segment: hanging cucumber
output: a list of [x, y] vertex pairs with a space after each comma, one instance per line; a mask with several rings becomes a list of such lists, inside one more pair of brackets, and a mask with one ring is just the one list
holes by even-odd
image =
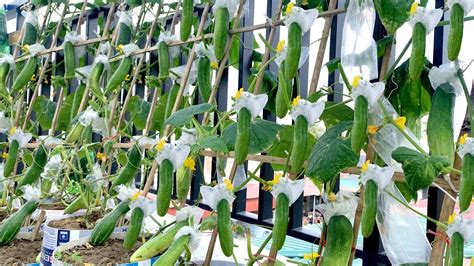
[[362, 96], [358, 96], [355, 101], [354, 116], [354, 120], [352, 129], [351, 134], [351, 147], [355, 154], [359, 154], [367, 140], [368, 116], [368, 102], [366, 98]]
[[0, 66], [0, 96], [6, 98], [9, 96], [9, 93], [6, 86], [7, 78], [8, 75], [10, 71], [10, 64], [7, 62], [3, 62]]
[[468, 153], [463, 156], [463, 164], [462, 169], [461, 182], [459, 192], [459, 202], [460, 212], [466, 211], [471, 205], [474, 188], [474, 155]]
[[168, 250], [164, 253], [154, 262], [153, 266], [158, 266], [175, 265], [178, 260], [180, 256], [183, 252], [188, 244], [190, 240], [190, 235], [183, 235], [174, 241], [172, 245], [168, 248]]
[[460, 52], [462, 43], [463, 36], [464, 20], [464, 8], [459, 4], [454, 4], [451, 9], [450, 20], [450, 31], [448, 39], [448, 43], [447, 47], [448, 51], [448, 58], [450, 61], [454, 61], [458, 59], [458, 56]]
[[464, 255], [464, 239], [462, 235], [458, 232], [455, 232], [452, 236], [450, 240], [449, 255], [449, 266], [461, 266], [463, 265]]
[[158, 45], [158, 56], [159, 62], [158, 60], [159, 66], [159, 78], [163, 80], [167, 79], [169, 77], [170, 61], [170, 57], [169, 48], [165, 41], [160, 41]]
[[185, 201], [187, 198], [191, 183], [192, 171], [189, 167], [183, 165], [178, 168], [178, 169], [176, 173], [176, 191], [178, 200]]
[[215, 19], [214, 28], [214, 36], [213, 41], [215, 53], [217, 60], [221, 61], [225, 54], [225, 50], [227, 45], [229, 29], [229, 24], [230, 16], [227, 8], [221, 8], [223, 7], [217, 9], [214, 15]]
[[162, 216], [166, 215], [167, 211], [168, 211], [171, 199], [172, 193], [173, 172], [174, 170], [172, 162], [167, 159], [162, 161], [159, 167], [159, 184], [157, 196], [157, 211], [158, 215]]
[[173, 110], [174, 105], [176, 101], [177, 96], [180, 88], [180, 85], [176, 83], [170, 88], [166, 104], [165, 116], [164, 120], [166, 120], [171, 114]]
[[113, 232], [118, 221], [118, 220], [130, 210], [129, 206], [129, 202], [121, 202], [115, 209], [107, 214], [101, 219], [98, 222], [95, 226], [91, 234], [90, 241], [89, 241], [92, 246], [96, 246], [103, 245], [107, 240]]
[[71, 41], [66, 41], [63, 46], [64, 46], [64, 58], [65, 72], [64, 76], [66, 80], [70, 81], [74, 78], [75, 74], [76, 63], [75, 48]]
[[89, 190], [88, 189], [84, 192], [84, 196], [80, 195], [65, 208], [64, 213], [67, 214], [72, 214], [80, 210], [87, 209], [88, 205], [88, 202], [91, 202], [93, 198], [93, 193]]
[[274, 223], [272, 241], [272, 245], [271, 250], [280, 250], [283, 246], [285, 242], [288, 227], [289, 209], [289, 200], [285, 193], [279, 193], [276, 200], [276, 205], [274, 219]]
[[132, 67], [132, 59], [129, 57], [124, 57], [115, 72], [113, 73], [106, 86], [106, 92], [114, 92], [118, 89], [129, 73]]
[[295, 22], [289, 25], [288, 32], [288, 41], [287, 54], [285, 62], [285, 76], [287, 80], [291, 80], [295, 78], [298, 72], [298, 68], [301, 55], [301, 49], [302, 45], [301, 43], [302, 33], [302, 29], [299, 24]]
[[200, 96], [203, 101], [204, 102], [208, 102], [209, 100], [212, 89], [211, 63], [209, 58], [205, 56], [204, 57], [198, 59], [197, 81]]
[[37, 149], [34, 156], [32, 165], [30, 166], [25, 174], [22, 179], [18, 182], [18, 186], [17, 189], [20, 187], [27, 185], [31, 185], [35, 183], [39, 178], [41, 173], [42, 173], [47, 162], [47, 154], [44, 146], [40, 145]]
[[124, 239], [123, 246], [125, 250], [129, 250], [133, 248], [137, 241], [141, 231], [143, 223], [144, 217], [144, 213], [142, 209], [137, 207], [132, 210], [129, 227]]
[[217, 206], [217, 229], [219, 237], [220, 244], [223, 254], [228, 257], [233, 255], [233, 239], [232, 224], [230, 216], [230, 203], [226, 200], [221, 200]]
[[374, 227], [376, 217], [377, 209], [377, 205], [378, 187], [374, 180], [368, 180], [365, 185], [364, 200], [364, 207], [362, 212], [361, 223], [361, 227], [362, 235], [367, 238], [371, 235]]
[[342, 215], [341, 215], [331, 217], [331, 218], [328, 224], [327, 229], [326, 248], [324, 249], [323, 256], [321, 263], [321, 266], [348, 265], [350, 257], [352, 246], [353, 236], [352, 225], [348, 218]]
[[292, 86], [291, 80], [286, 79], [285, 74], [285, 63], [283, 62], [280, 66], [280, 68], [278, 72], [278, 85], [277, 92], [275, 100], [275, 105], [276, 113], [277, 117], [281, 118], [285, 117], [288, 112], [290, 108], [290, 99], [292, 92]]
[[72, 121], [77, 114], [81, 103], [82, 99], [86, 86], [86, 84], [81, 82], [74, 92], [73, 102], [72, 103], [70, 115], [70, 121]]
[[235, 162], [238, 166], [244, 163], [248, 154], [250, 138], [251, 112], [245, 107], [241, 108], [238, 114], [237, 129], [236, 139], [234, 148], [235, 152]]
[[[36, 43], [38, 34], [37, 27], [31, 23], [29, 22], [25, 22], [24, 32], [23, 35], [21, 43], [22, 46], [28, 45], [32, 45]], [[28, 19], [28, 16], [35, 16], [31, 14], [28, 14], [27, 17]]]
[[20, 230], [27, 216], [31, 215], [37, 208], [39, 204], [35, 201], [28, 201], [16, 212], [9, 217], [5, 220], [3, 222], [0, 226], [0, 246], [4, 246], [9, 244], [16, 236]]
[[189, 40], [188, 39], [191, 33], [191, 30], [193, 22], [194, 14], [193, 16], [194, 8], [194, 0], [183, 0], [182, 3], [182, 10], [180, 26], [180, 39], [183, 41]]
[[420, 77], [423, 70], [425, 54], [426, 40], [426, 33], [427, 35], [426, 29], [424, 25], [420, 23], [416, 23], [413, 28], [412, 37], [412, 50], [410, 59], [409, 64], [409, 76], [411, 80], [418, 80]]
[[141, 156], [139, 149], [137, 145], [133, 145], [133, 149], [129, 150], [127, 158], [128, 158], [127, 164], [121, 169], [120, 173], [116, 179], [112, 182], [112, 185], [110, 190], [110, 194], [115, 195], [116, 193], [115, 188], [121, 185], [125, 185], [130, 183], [136, 176], [139, 170], [140, 170]]
[[94, 96], [98, 98], [102, 98], [103, 96], [103, 92], [102, 94], [100, 83], [101, 77], [104, 71], [105, 65], [101, 62], [96, 62], [93, 66], [92, 70], [87, 82], [91, 92]]
[[291, 171], [294, 173], [299, 173], [302, 169], [304, 164], [308, 142], [308, 122], [304, 116], [301, 115], [296, 118], [293, 135], [293, 146], [291, 152], [290, 159]]
[[[119, 31], [118, 36], [116, 42], [116, 46], [121, 45], [126, 45], [130, 43], [132, 39], [132, 30], [131, 26], [126, 23], [121, 22], [119, 25]], [[126, 14], [124, 14], [120, 16], [129, 16]]]
[[15, 93], [24, 88], [33, 77], [36, 72], [37, 68], [38, 60], [36, 56], [31, 56], [28, 60], [26, 64], [18, 75], [15, 79], [11, 88], [11, 93]]
[[3, 174], [5, 178], [10, 177], [15, 165], [17, 159], [19, 148], [19, 144], [17, 140], [14, 140], [10, 142], [8, 152], [9, 150], [8, 156], [6, 160], [4, 165], [4, 169]]

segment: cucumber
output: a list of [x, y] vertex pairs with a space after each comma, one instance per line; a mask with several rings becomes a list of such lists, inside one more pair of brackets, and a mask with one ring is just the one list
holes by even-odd
[[447, 45], [448, 53], [448, 58], [451, 62], [457, 60], [459, 54], [461, 49], [462, 41], [463, 37], [464, 19], [464, 8], [458, 4], [454, 4], [452, 7], [450, 17], [450, 31], [448, 39], [448, 47]]
[[36, 43], [37, 41], [38, 32], [36, 27], [30, 23], [26, 23], [25, 25], [24, 32], [22, 39], [21, 45], [23, 46], [28, 45], [32, 45]]
[[77, 114], [83, 97], [86, 86], [86, 84], [81, 82], [74, 92], [73, 102], [72, 103], [70, 115], [70, 121], [72, 121]]
[[164, 41], [160, 41], [158, 45], [158, 60], [159, 68], [159, 77], [161, 80], [165, 80], [169, 77], [170, 61], [169, 47], [168, 46]]
[[301, 115], [296, 118], [293, 135], [293, 146], [291, 151], [290, 160], [291, 169], [293, 173], [299, 173], [302, 169], [304, 164], [308, 142], [308, 122], [304, 116]]
[[180, 88], [180, 85], [176, 83], [170, 88], [166, 104], [165, 116], [164, 121], [170, 116], [173, 110], [174, 105], [176, 101], [177, 96]]
[[10, 64], [5, 62], [1, 65], [0, 66], [0, 96], [4, 98], [8, 98], [9, 94], [9, 93], [6, 86], [7, 78], [8, 75], [10, 71]]
[[215, 55], [217, 60], [221, 61], [224, 57], [227, 44], [229, 29], [229, 23], [230, 17], [227, 8], [218, 8], [214, 14], [215, 18], [214, 29], [214, 36], [213, 40]]
[[19, 144], [17, 140], [13, 140], [9, 145], [9, 151], [8, 156], [6, 160], [4, 165], [4, 169], [3, 174], [5, 178], [10, 177], [14, 169], [15, 164], [16, 162], [19, 149]]
[[279, 251], [283, 246], [285, 242], [288, 227], [289, 209], [289, 199], [283, 192], [277, 195], [273, 229], [272, 244], [271, 249]]
[[250, 138], [251, 112], [246, 108], [241, 108], [238, 114], [237, 129], [236, 139], [234, 148], [235, 152], [235, 162], [238, 166], [244, 163], [248, 154]]
[[104, 71], [104, 64], [100, 62], [98, 62], [93, 65], [90, 76], [89, 76], [87, 81], [91, 92], [95, 97], [102, 99], [103, 97], [103, 92], [102, 94], [100, 83], [101, 77]]
[[73, 44], [69, 41], [68, 41], [64, 43], [64, 58], [65, 72], [64, 76], [66, 80], [70, 81], [74, 78], [75, 74], [76, 62], [75, 49]]
[[302, 30], [298, 23], [292, 23], [288, 29], [288, 39], [287, 54], [285, 62], [285, 76], [287, 80], [291, 80], [295, 78], [298, 72], [298, 68], [301, 54], [301, 46]]
[[190, 240], [190, 236], [188, 235], [183, 235], [174, 241], [173, 243], [166, 252], [162, 255], [154, 262], [153, 266], [162, 266], [175, 265], [179, 258], [181, 254], [182, 254]]
[[190, 187], [192, 174], [192, 170], [189, 168], [183, 165], [178, 168], [178, 169], [176, 173], [176, 191], [178, 200], [185, 201], [187, 198]]
[[368, 180], [365, 185], [364, 202], [364, 207], [362, 212], [361, 223], [362, 228], [361, 229], [362, 234], [365, 238], [369, 237], [372, 233], [376, 219], [377, 207], [378, 185], [372, 180]]
[[72, 214], [80, 210], [88, 208], [87, 207], [87, 203], [83, 196], [81, 195], [80, 195], [65, 208], [64, 213], [65, 214]]
[[138, 249], [133, 253], [131, 257], [130, 262], [134, 262], [143, 261], [154, 257], [159, 254], [164, 252], [172, 243], [175, 235], [181, 228], [188, 225], [188, 221], [182, 221], [177, 223], [166, 231], [150, 239], [146, 242]]
[[288, 112], [290, 108], [290, 100], [292, 92], [292, 85], [291, 80], [286, 79], [285, 74], [285, 63], [283, 62], [280, 66], [280, 68], [278, 72], [278, 86], [275, 101], [275, 105], [276, 113], [277, 117], [282, 118], [284, 118]]
[[424, 60], [425, 56], [426, 36], [426, 29], [424, 25], [420, 23], [416, 23], [413, 28], [412, 39], [412, 50], [410, 59], [409, 64], [409, 76], [411, 80], [418, 80], [420, 77], [423, 70]]
[[11, 93], [15, 93], [24, 88], [32, 78], [35, 73], [36, 73], [38, 61], [37, 57], [34, 57], [34, 56], [29, 58], [26, 64], [18, 75], [15, 79], [11, 88]]
[[463, 264], [464, 257], [463, 253], [464, 249], [464, 239], [463, 237], [460, 233], [456, 232], [452, 235], [451, 239], [449, 254], [449, 266], [462, 266]]
[[464, 155], [463, 159], [462, 174], [461, 182], [459, 192], [459, 202], [460, 212], [464, 212], [470, 207], [472, 199], [474, 187], [474, 156], [468, 153]]
[[143, 0], [125, 0], [125, 2], [128, 6], [132, 7], [136, 7], [141, 5], [143, 4]]
[[131, 182], [136, 176], [139, 170], [140, 170], [141, 156], [139, 149], [137, 145], [133, 145], [133, 147], [128, 153], [128, 160], [126, 165], [121, 169], [120, 173], [116, 179], [112, 182], [112, 187], [111, 185], [110, 193], [111, 195], [115, 195], [117, 194], [114, 188], [115, 188], [120, 185], [125, 185]]
[[78, 140], [79, 140], [85, 128], [81, 123], [77, 122], [69, 132], [65, 139], [65, 142], [68, 143], [74, 143]]
[[164, 159], [160, 165], [159, 170], [159, 184], [157, 196], [157, 211], [158, 215], [162, 216], [166, 215], [169, 208], [170, 203], [172, 194], [173, 172], [173, 165], [170, 160]]
[[115, 72], [113, 73], [106, 86], [106, 92], [114, 92], [118, 89], [129, 73], [132, 67], [132, 59], [129, 57], [124, 57]]
[[368, 102], [364, 96], [358, 96], [355, 101], [354, 116], [354, 120], [352, 129], [351, 134], [351, 147], [354, 153], [358, 155], [362, 149], [367, 140], [368, 116]]
[[104, 244], [113, 232], [118, 221], [118, 220], [130, 210], [129, 206], [129, 202], [121, 202], [115, 209], [107, 214], [101, 219], [98, 222], [95, 226], [91, 234], [90, 241], [91, 246], [98, 246]]
[[38, 207], [39, 203], [34, 201], [28, 201], [20, 209], [5, 220], [3, 222], [0, 226], [0, 246], [4, 246], [9, 244], [16, 236], [20, 230], [27, 216], [32, 214]]
[[453, 126], [453, 120], [455, 99], [455, 95], [452, 93], [447, 93], [442, 86], [450, 86], [445, 84], [436, 89], [432, 97], [432, 102], [427, 125], [427, 137], [431, 155], [437, 155], [442, 156], [450, 160], [451, 164], [453, 163], [454, 159], [455, 145], [453, 139], [454, 139]]
[[199, 93], [203, 102], [207, 103], [209, 100], [212, 89], [211, 65], [210, 61], [208, 57], [203, 57], [198, 60], [197, 81]]
[[37, 182], [39, 178], [41, 173], [42, 173], [47, 162], [47, 154], [44, 146], [40, 145], [37, 149], [35, 153], [33, 163], [29, 168], [23, 177], [18, 183], [18, 185], [17, 189], [20, 187], [27, 185], [31, 185]]
[[230, 203], [226, 200], [221, 200], [217, 206], [217, 229], [219, 237], [219, 241], [223, 254], [228, 257], [232, 256], [234, 244], [233, 243], [233, 239], [232, 224], [230, 214]]
[[323, 253], [323, 258], [321, 262], [321, 266], [348, 265], [350, 257], [352, 247], [353, 235], [352, 227], [351, 223], [348, 218], [342, 215], [341, 215], [331, 217], [327, 227], [326, 247]]
[[194, 0], [183, 0], [182, 3], [182, 10], [180, 26], [180, 39], [183, 41], [189, 40], [188, 39], [191, 33], [191, 29], [193, 22], [194, 14], [193, 16], [194, 8]]
[[132, 211], [130, 222], [123, 244], [124, 249], [129, 250], [133, 248], [133, 247], [136, 243], [140, 234], [142, 228], [144, 216], [144, 211], [140, 208], [134, 208]]
[[119, 33], [116, 42], [116, 46], [130, 44], [130, 43], [132, 39], [132, 28], [124, 23], [120, 23], [119, 28]]

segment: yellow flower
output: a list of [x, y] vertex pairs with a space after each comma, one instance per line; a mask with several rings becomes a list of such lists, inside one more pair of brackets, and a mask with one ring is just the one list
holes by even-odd
[[464, 145], [468, 137], [467, 133], [466, 133], [460, 137], [459, 144]]
[[298, 96], [297, 97], [293, 99], [292, 103], [292, 107], [296, 107], [298, 105], [299, 101], [301, 98], [302, 97]]
[[419, 4], [418, 2], [414, 2], [411, 6], [410, 10], [410, 14], [413, 14], [417, 12], [418, 10]]
[[332, 191], [330, 194], [329, 192], [328, 198], [330, 202], [334, 202], [337, 201], [337, 197]]
[[16, 131], [17, 127], [12, 127], [9, 132], [10, 135], [13, 135]]
[[165, 146], [166, 142], [164, 139], [161, 139], [156, 146], [156, 149], [159, 151], [163, 150]]
[[292, 2], [291, 2], [287, 5], [286, 12], [288, 14], [290, 14], [291, 13], [293, 9], [295, 4]]
[[304, 259], [309, 260], [310, 260], [320, 257], [319, 253], [317, 252], [311, 252], [313, 253], [304, 254]]
[[448, 220], [448, 224], [452, 224], [454, 221], [456, 217], [457, 216], [455, 212], [454, 212], [449, 216]]
[[117, 51], [122, 54], [123, 54], [123, 47], [125, 47], [121, 44], [117, 46]]
[[131, 198], [132, 202], [133, 201], [137, 200], [140, 195], [140, 191], [137, 191], [136, 194], [135, 192]]
[[401, 129], [403, 130], [405, 129], [406, 117], [402, 116], [398, 118], [395, 121], [396, 125]]
[[210, 65], [212, 69], [218, 69], [218, 62], [216, 61], [213, 61], [213, 63], [212, 61]]
[[361, 169], [362, 167], [362, 172], [363, 172], [367, 171], [370, 164], [370, 160], [368, 160], [362, 165]]
[[358, 76], [355, 76], [352, 82], [352, 87], [354, 88], [358, 87], [359, 83], [362, 78], [360, 75], [356, 75]]
[[231, 191], [233, 190], [233, 186], [231, 181], [228, 179], [224, 179], [224, 182], [228, 190]]
[[195, 163], [194, 159], [190, 158], [192, 157], [187, 157], [189, 158], [186, 158], [184, 162], [184, 166], [189, 168], [191, 170], [195, 170]]
[[99, 152], [96, 154], [97, 159], [101, 161], [105, 160], [105, 157], [103, 153]]
[[236, 93], [235, 97], [236, 99], [240, 99], [243, 93], [243, 88], [240, 88]]
[[130, 81], [131, 79], [130, 75], [128, 73], [125, 78], [125, 81]]
[[378, 129], [379, 129], [378, 126], [370, 125], [368, 127], [368, 133], [373, 135], [373, 134], [377, 133]]
[[22, 49], [24, 53], [28, 53], [29, 51], [29, 45], [27, 44], [23, 46]]
[[36, 74], [33, 74], [31, 78], [31, 81], [36, 81]]
[[274, 176], [273, 180], [272, 180], [268, 182], [270, 186], [271, 184], [272, 186], [277, 184], [279, 183], [282, 176], [282, 173], [276, 173]]
[[4, 160], [8, 158], [8, 153], [7, 152], [3, 152], [2, 155], [2, 157]]
[[280, 52], [284, 49], [285, 45], [285, 40], [281, 40], [278, 42], [277, 49], [276, 47], [277, 52]]

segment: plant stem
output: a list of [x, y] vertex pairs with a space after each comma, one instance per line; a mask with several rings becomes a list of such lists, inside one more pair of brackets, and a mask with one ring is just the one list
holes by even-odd
[[338, 67], [338, 69], [343, 80], [343, 81], [350, 92], [351, 90], [352, 92], [352, 87], [344, 70], [341, 64], [339, 62]]
[[457, 75], [459, 79], [461, 84], [467, 101], [469, 117], [471, 128], [473, 124], [474, 126], [474, 107], [472, 101], [470, 97], [470, 94], [465, 81], [464, 78], [463, 73], [461, 69], [459, 69]]
[[412, 38], [410, 38], [405, 46], [395, 61], [393, 65], [392, 65], [384, 76], [383, 79], [383, 81], [385, 81], [391, 76], [395, 69], [397, 65], [398, 65], [405, 54], [410, 46], [412, 42]]

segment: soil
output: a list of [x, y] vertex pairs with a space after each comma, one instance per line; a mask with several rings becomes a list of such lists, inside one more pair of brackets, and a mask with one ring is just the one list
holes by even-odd
[[140, 245], [139, 241], [132, 249], [128, 251], [123, 249], [123, 240], [114, 239], [106, 242], [103, 246], [99, 246], [95, 247], [87, 243], [87, 244], [75, 247], [72, 249], [64, 251], [60, 254], [60, 260], [64, 263], [69, 263], [75, 265], [84, 265], [84, 263], [88, 263], [100, 265], [115, 264], [125, 263], [129, 263], [130, 258], [134, 251], [138, 249]]
[[47, 224], [51, 227], [60, 229], [75, 230], [85, 230], [92, 229], [96, 222], [104, 215], [98, 212], [94, 212], [89, 215], [87, 223], [84, 216], [70, 217], [51, 221]]
[[37, 257], [41, 250], [42, 238], [33, 241], [21, 239], [16, 239], [11, 242], [8, 246], [0, 246], [0, 265], [15, 265], [13, 264], [21, 265], [24, 263], [34, 263]]
[[40, 207], [41, 209], [46, 210], [63, 210], [65, 209], [65, 205], [61, 202], [57, 202], [53, 203], [49, 203], [41, 204]]
[[0, 223], [9, 216], [8, 215], [5, 211], [0, 211]]

